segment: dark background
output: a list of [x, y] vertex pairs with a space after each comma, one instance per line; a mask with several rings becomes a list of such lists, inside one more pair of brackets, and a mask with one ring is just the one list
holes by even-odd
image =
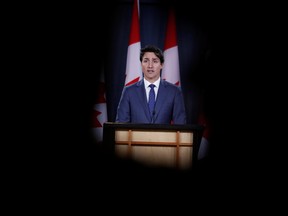
[[[114, 121], [117, 104], [124, 84], [126, 58], [132, 5], [132, 1], [119, 0], [93, 5], [81, 3], [38, 5], [38, 10], [21, 10], [23, 15], [16, 19], [17, 24], [10, 27], [16, 29], [14, 44], [20, 44], [21, 56], [25, 56], [18, 64], [31, 74], [31, 85], [25, 82], [25, 88], [29, 86], [29, 94], [23, 96], [26, 106], [30, 92], [33, 97], [31, 101], [32, 107], [20, 115], [28, 116], [25, 122], [30, 122], [29, 131], [36, 143], [24, 157], [30, 161], [29, 165], [21, 163], [28, 174], [38, 175], [29, 182], [39, 186], [40, 194], [51, 194], [58, 201], [65, 199], [74, 203], [81, 202], [82, 197], [90, 203], [92, 199], [87, 199], [86, 193], [103, 198], [103, 203], [116, 203], [123, 198], [123, 194], [144, 200], [145, 195], [151, 195], [149, 199], [156, 202], [165, 197], [166, 204], [172, 204], [171, 193], [175, 191], [174, 197], [190, 196], [198, 200], [197, 204], [214, 204], [221, 194], [229, 204], [239, 207], [230, 197], [250, 194], [245, 206], [255, 206], [253, 198], [267, 192], [258, 184], [270, 176], [276, 174], [267, 151], [273, 151], [272, 145], [276, 133], [272, 133], [270, 123], [272, 110], [266, 109], [268, 105], [275, 107], [279, 98], [270, 91], [275, 80], [278, 69], [271, 56], [266, 55], [268, 50], [277, 45], [277, 29], [271, 20], [275, 11], [269, 5], [246, 3], [224, 3], [204, 1], [175, 1], [175, 6], [181, 78], [189, 122], [194, 124], [199, 110], [199, 98], [204, 97], [205, 112], [213, 124], [213, 135], [211, 139], [212, 154], [208, 162], [203, 168], [194, 172], [185, 173], [163, 170], [151, 170], [107, 156], [102, 150], [96, 146], [90, 133], [92, 111], [95, 103], [100, 72], [104, 63], [107, 92], [107, 107], [110, 121]], [[140, 6], [141, 47], [151, 43], [163, 48], [164, 42], [168, 1], [142, 0]], [[130, 188], [130, 182], [144, 186], [135, 190]], [[192, 200], [186, 200], [185, 204], [191, 204]], [[280, 85], [275, 86], [281, 92]], [[184, 205], [189, 211], [190, 205]], [[35, 121], [31, 122], [34, 115]]]
[[[47, 52], [42, 56], [47, 74], [47, 80], [51, 80], [51, 84], [47, 90], [47, 98], [54, 102], [45, 104], [51, 109], [47, 114], [47, 119], [53, 123], [53, 131], [58, 137], [51, 137], [56, 148], [55, 153], [69, 168], [69, 164], [80, 165], [86, 165], [88, 170], [98, 166], [102, 169], [113, 167], [94, 143], [90, 131], [93, 107], [97, 94], [97, 85], [101, 69], [104, 63], [108, 114], [109, 121], [114, 121], [117, 106], [124, 83], [126, 61], [132, 6], [132, 1], [113, 1], [100, 6], [78, 5], [61, 5], [45, 12], [46, 18], [39, 22], [42, 32], [41, 45]], [[232, 5], [224, 8], [222, 4], [206, 2], [192, 2], [178, 1], [172, 2], [175, 6], [181, 79], [183, 92], [187, 109], [189, 123], [195, 123], [199, 110], [199, 98], [203, 96], [205, 112], [213, 125], [212, 150], [212, 160], [209, 172], [215, 168], [225, 171], [231, 163], [240, 167], [245, 163], [239, 156], [246, 151], [241, 147], [245, 142], [246, 138], [239, 135], [239, 128], [251, 121], [248, 111], [254, 112], [253, 107], [245, 101], [252, 98], [255, 91], [250, 91], [255, 83], [251, 75], [253, 66], [247, 66], [257, 60], [254, 55], [257, 48], [255, 44], [250, 41], [255, 39], [253, 19], [248, 19], [254, 12], [253, 7], [239, 6]], [[168, 1], [147, 1], [140, 2], [140, 14], [141, 46], [151, 43], [163, 48], [165, 35]], [[53, 92], [53, 97], [48, 96]]]

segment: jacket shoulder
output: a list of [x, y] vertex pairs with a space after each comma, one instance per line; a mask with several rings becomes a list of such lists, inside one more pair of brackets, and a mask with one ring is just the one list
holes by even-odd
[[128, 86], [126, 86], [123, 88], [127, 91], [131, 90], [132, 89], [139, 88], [142, 84], [144, 82], [139, 81], [137, 82], [132, 84]]
[[165, 80], [161, 80], [161, 82], [163, 85], [164, 86], [169, 88], [180, 89], [180, 87], [172, 83]]

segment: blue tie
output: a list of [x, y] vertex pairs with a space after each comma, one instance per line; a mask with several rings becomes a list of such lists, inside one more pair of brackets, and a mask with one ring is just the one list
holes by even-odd
[[151, 88], [149, 94], [148, 104], [150, 112], [151, 117], [153, 117], [154, 113], [155, 99], [155, 93], [154, 89], [155, 85], [154, 84], [150, 84], [149, 87]]

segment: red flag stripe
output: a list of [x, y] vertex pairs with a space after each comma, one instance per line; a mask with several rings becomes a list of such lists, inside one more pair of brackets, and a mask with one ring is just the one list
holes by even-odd
[[128, 47], [126, 63], [126, 69], [125, 86], [131, 85], [132, 84], [138, 81], [142, 78], [142, 74], [141, 63], [139, 59], [141, 46], [140, 39], [140, 34], [139, 13], [139, 5], [138, 0], [134, 0], [133, 5], [133, 7], [131, 25], [129, 43]]
[[178, 52], [176, 26], [175, 15], [174, 11], [172, 7], [170, 7], [168, 15], [166, 31], [166, 36], [164, 46], [164, 56], [165, 60], [164, 65], [162, 71], [162, 78], [169, 82], [174, 84], [178, 86], [181, 86], [180, 77], [180, 72], [179, 57]]
[[130, 45], [134, 43], [136, 43], [140, 41], [140, 33], [139, 18], [138, 9], [138, 1], [136, 0], [134, 0], [132, 16], [131, 29], [129, 44]]
[[166, 39], [165, 41], [164, 50], [166, 50], [175, 46], [177, 46], [176, 26], [176, 22], [174, 10], [171, 8], [170, 7], [168, 18], [166, 33]]

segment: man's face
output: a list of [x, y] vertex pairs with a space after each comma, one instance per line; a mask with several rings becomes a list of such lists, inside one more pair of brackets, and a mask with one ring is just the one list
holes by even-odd
[[160, 76], [160, 73], [163, 66], [163, 64], [161, 64], [160, 59], [152, 52], [146, 52], [143, 57], [142, 60], [141, 64], [142, 68], [142, 72], [144, 73], [144, 77], [149, 81], [152, 83], [157, 80]]

